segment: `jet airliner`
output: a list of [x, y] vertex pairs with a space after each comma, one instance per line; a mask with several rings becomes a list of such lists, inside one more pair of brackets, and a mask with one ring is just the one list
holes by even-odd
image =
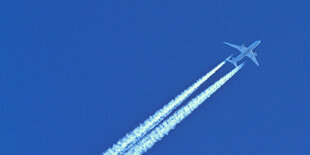
[[241, 53], [235, 58], [229, 59], [233, 56], [232, 55], [225, 60], [231, 63], [236, 67], [237, 67], [237, 62], [244, 58], [246, 56], [250, 58], [258, 67], [259, 65], [259, 64], [256, 58], [257, 54], [256, 52], [253, 52], [253, 49], [257, 47], [260, 43], [261, 41], [259, 40], [257, 41], [256, 41], [249, 46], [250, 47], [245, 47], [245, 46], [243, 43], [241, 46], [232, 44], [225, 42], [224, 43], [234, 48], [238, 49]]

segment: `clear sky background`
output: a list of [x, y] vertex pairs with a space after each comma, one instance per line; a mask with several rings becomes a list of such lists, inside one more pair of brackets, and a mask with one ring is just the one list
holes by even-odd
[[[239, 52], [223, 44], [223, 40], [240, 45], [244, 42], [247, 46], [256, 40], [262, 40], [261, 44], [255, 50], [258, 54], [259, 68], [249, 61], [245, 67], [166, 137], [151, 149], [147, 154], [310, 154], [309, 94], [310, 20], [309, 1], [303, 0], [298, 1], [284, 0], [272, 1], [268, 0], [252, 1], [245, 0], [229, 1], [220, 0], [208, 1], [203, 0], [185, 1], [158, 0], [124, 1], [66, 1], [60, 0], [16, 1], [0, 1], [0, 141], [0, 155], [24, 154], [29, 155], [95, 155], [103, 152], [152, 114], [231, 54]], [[233, 68], [232, 64], [225, 64], [221, 70], [197, 91], [200, 92]]]

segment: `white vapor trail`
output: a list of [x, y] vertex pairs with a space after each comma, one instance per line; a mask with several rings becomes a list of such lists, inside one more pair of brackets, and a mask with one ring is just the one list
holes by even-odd
[[156, 142], [160, 140], [166, 135], [167, 135], [170, 130], [174, 129], [177, 124], [179, 123], [190, 114], [200, 105], [215, 92], [223, 85], [236, 73], [242, 68], [244, 64], [242, 64], [237, 67], [228, 73], [216, 82], [193, 99], [186, 105], [184, 106], [172, 115], [141, 140], [133, 147], [127, 152], [125, 153], [132, 155], [132, 154], [136, 155], [144, 153], [153, 146]]
[[203, 83], [211, 76], [220, 68], [227, 62], [225, 61], [224, 61], [219, 64], [213, 69], [198, 80], [192, 85], [187, 89], [185, 90], [180, 94], [159, 110], [157, 111], [137, 127], [131, 132], [118, 141], [117, 143], [113, 145], [113, 147], [108, 149], [107, 151], [103, 152], [103, 155], [111, 155], [122, 154], [135, 144], [136, 142], [151, 130], [157, 125], [166, 117], [177, 107], [186, 99]]

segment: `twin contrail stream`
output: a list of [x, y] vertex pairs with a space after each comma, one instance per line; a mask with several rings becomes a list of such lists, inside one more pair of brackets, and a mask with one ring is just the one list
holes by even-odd
[[190, 114], [200, 105], [215, 92], [223, 85], [236, 73], [242, 68], [244, 64], [242, 64], [237, 67], [228, 73], [208, 88], [193, 99], [186, 105], [184, 106], [172, 115], [141, 140], [125, 154], [140, 154], [144, 153], [153, 146], [156, 142], [160, 140], [166, 135], [167, 135], [170, 130], [176, 128], [174, 127]]
[[191, 86], [176, 97], [167, 104], [164, 107], [157, 111], [141, 124], [128, 134], [121, 139], [115, 144], [105, 152], [103, 152], [103, 155], [109, 155], [122, 154], [125, 152], [146, 134], [150, 131], [157, 125], [166, 117], [177, 107], [185, 100], [203, 83], [211, 76], [220, 68], [227, 62], [223, 61], [208, 73], [202, 77]]

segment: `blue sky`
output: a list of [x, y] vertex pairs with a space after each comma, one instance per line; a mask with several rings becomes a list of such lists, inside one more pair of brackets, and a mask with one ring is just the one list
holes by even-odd
[[[258, 54], [259, 68], [250, 62], [226, 84], [167, 136], [150, 150], [147, 154], [309, 154], [309, 93], [309, 67], [310, 47], [308, 41], [310, 28], [308, 1], [271, 1], [267, 0], [257, 1], [226, 1], [222, 0], [212, 1], [172, 1], [168, 0], [146, 1], [39, 1], [0, 1], [0, 52], [0, 118], [1, 126], [0, 130], [1, 144], [0, 154], [41, 154], [75, 155], [98, 154], [105, 150], [181, 92], [231, 54], [239, 54], [236, 50], [224, 45], [223, 41], [248, 45], [256, 40], [263, 40], [255, 50]], [[200, 92], [234, 67], [227, 63], [221, 70], [197, 91]]]

